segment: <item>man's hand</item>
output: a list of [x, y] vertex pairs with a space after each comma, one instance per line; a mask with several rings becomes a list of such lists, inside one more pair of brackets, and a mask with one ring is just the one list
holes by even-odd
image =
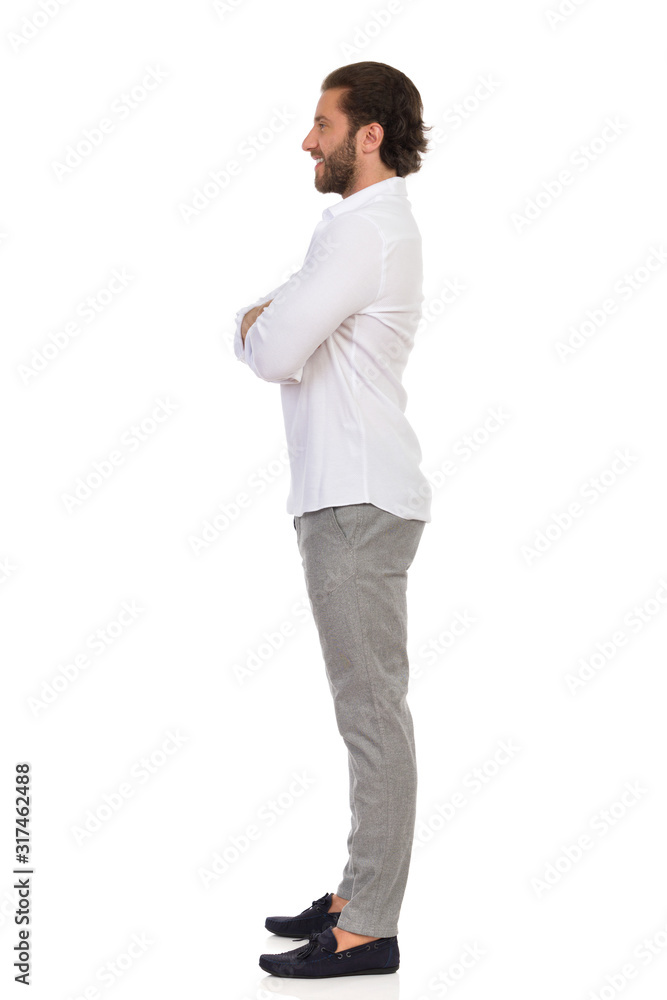
[[245, 345], [245, 339], [248, 331], [262, 312], [274, 300], [270, 300], [265, 303], [252, 309], [247, 313], [245, 315], [242, 321], [241, 332], [243, 345]]

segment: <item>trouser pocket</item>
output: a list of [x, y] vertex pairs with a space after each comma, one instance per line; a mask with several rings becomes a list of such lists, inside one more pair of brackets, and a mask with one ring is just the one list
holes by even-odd
[[359, 519], [359, 505], [341, 505], [339, 506], [332, 506], [329, 508], [332, 524], [334, 528], [346, 543], [352, 548], [355, 541]]

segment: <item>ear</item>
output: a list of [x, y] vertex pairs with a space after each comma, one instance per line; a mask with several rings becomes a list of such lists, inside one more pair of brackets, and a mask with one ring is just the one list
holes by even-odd
[[384, 134], [383, 126], [376, 122], [365, 127], [362, 142], [362, 148], [363, 152], [372, 152], [380, 147]]

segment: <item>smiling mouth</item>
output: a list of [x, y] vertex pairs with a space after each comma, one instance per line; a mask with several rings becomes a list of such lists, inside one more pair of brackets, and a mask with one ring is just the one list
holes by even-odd
[[315, 169], [316, 171], [318, 167], [323, 165], [323, 160], [318, 159], [315, 163]]

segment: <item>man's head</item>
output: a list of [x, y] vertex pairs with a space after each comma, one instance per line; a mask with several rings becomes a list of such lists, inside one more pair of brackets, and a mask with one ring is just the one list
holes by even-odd
[[358, 190], [391, 176], [405, 176], [421, 168], [421, 154], [427, 151], [425, 132], [429, 129], [422, 121], [423, 106], [418, 90], [407, 76], [393, 67], [378, 62], [358, 62], [336, 69], [326, 77], [321, 86], [322, 95], [316, 108], [313, 127], [301, 145], [314, 159], [323, 157], [323, 164], [315, 166], [315, 188], [322, 193], [336, 193], [346, 197]]

